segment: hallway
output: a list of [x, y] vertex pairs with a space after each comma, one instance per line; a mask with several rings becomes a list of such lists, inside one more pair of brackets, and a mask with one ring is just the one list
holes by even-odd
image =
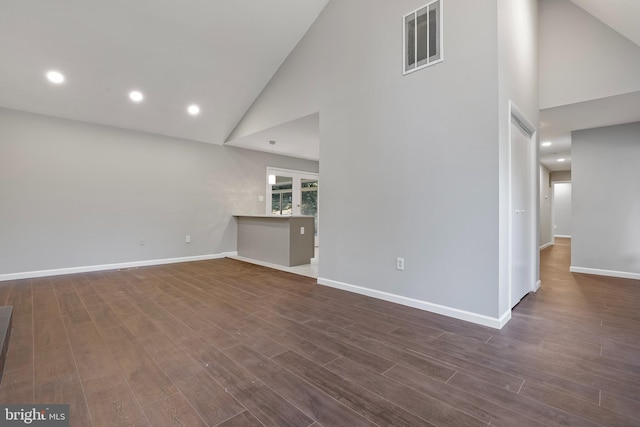
[[[528, 295], [513, 310], [512, 319], [500, 333], [501, 342], [492, 341], [508, 360], [539, 370], [535, 382], [526, 380], [520, 393], [605, 425], [640, 425], [640, 302], [640, 281], [635, 280], [569, 273], [571, 239], [557, 237], [554, 245], [541, 251], [541, 288], [537, 293]], [[613, 417], [614, 413], [623, 414], [634, 419], [634, 423], [628, 424]]]

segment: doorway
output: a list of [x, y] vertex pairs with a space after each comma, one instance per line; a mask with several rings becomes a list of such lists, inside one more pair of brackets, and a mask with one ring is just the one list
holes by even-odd
[[514, 307], [520, 300], [530, 292], [534, 290], [536, 257], [535, 252], [536, 242], [535, 235], [537, 216], [535, 201], [535, 170], [534, 166], [535, 131], [533, 126], [512, 106], [511, 119], [509, 133], [509, 147], [510, 151], [509, 164], [509, 237], [509, 294], [510, 306]]
[[553, 182], [553, 199], [552, 207], [553, 229], [553, 238], [571, 238], [571, 207], [572, 195], [571, 197], [572, 186], [571, 182]]
[[314, 236], [316, 249], [319, 245], [319, 175], [314, 173], [267, 167], [266, 210], [266, 215], [302, 215], [314, 217]]

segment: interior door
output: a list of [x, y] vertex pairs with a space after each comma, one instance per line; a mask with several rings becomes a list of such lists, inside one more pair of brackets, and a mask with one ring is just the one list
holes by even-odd
[[511, 275], [510, 279], [511, 289], [511, 307], [515, 306], [526, 294], [532, 290], [531, 275], [531, 253], [532, 237], [530, 231], [530, 222], [534, 213], [529, 203], [531, 186], [530, 179], [530, 151], [531, 135], [523, 129], [519, 123], [512, 119], [511, 126], [511, 170], [510, 174], [511, 180], [510, 198], [511, 202], [511, 246]]

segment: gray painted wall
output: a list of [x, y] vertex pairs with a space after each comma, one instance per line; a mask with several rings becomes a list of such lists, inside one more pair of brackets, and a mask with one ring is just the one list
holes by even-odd
[[548, 245], [553, 242], [552, 223], [552, 194], [550, 182], [550, 170], [543, 165], [540, 165], [540, 182], [539, 203], [540, 215], [539, 236], [540, 246]]
[[[54, 118], [4, 109], [0, 110], [0, 274], [223, 253], [236, 250], [236, 225], [231, 213], [264, 214], [264, 203], [257, 198], [265, 192], [266, 167], [270, 166], [317, 172], [319, 163], [235, 148], [212, 145]], [[185, 235], [191, 235], [192, 243], [185, 244]], [[139, 238], [145, 238], [145, 245], [140, 247]]]
[[[537, 119], [537, 80], [523, 82], [514, 75], [499, 95], [498, 1], [449, 0], [444, 3], [444, 63], [408, 75], [402, 76], [402, 16], [425, 3], [417, 0], [372, 3], [366, 0], [332, 1], [277, 73], [231, 136], [235, 139], [319, 110], [320, 120], [322, 248], [320, 278], [464, 310], [496, 318], [502, 313], [499, 309], [499, 239], [502, 201], [499, 187], [505, 130], [509, 121], [499, 123], [499, 109], [517, 86], [524, 87], [519, 105]], [[396, 257], [405, 257], [406, 271], [395, 270]], [[511, 73], [514, 68], [505, 62], [501, 72]], [[461, 172], [450, 175], [451, 168]]]
[[553, 208], [553, 212], [554, 236], [561, 237], [566, 237], [572, 235], [571, 223], [572, 219], [572, 183], [554, 183]]
[[540, 109], [547, 108], [616, 95], [640, 90], [640, 47], [629, 40], [568, 0], [540, 0]]
[[[528, 122], [531, 127], [536, 128], [539, 121], [538, 80], [538, 0], [498, 0], [498, 51], [499, 101], [498, 120], [499, 142], [499, 310], [501, 316], [512, 308], [509, 300], [509, 273], [508, 264], [510, 200], [509, 179], [510, 146], [509, 133], [511, 122], [509, 107], [511, 103]], [[532, 206], [528, 211], [536, 217], [531, 219], [535, 227], [539, 227], [538, 208], [538, 179], [532, 178], [535, 187], [528, 196]], [[531, 237], [532, 241], [530, 247], [535, 261], [531, 268], [534, 273], [533, 281], [539, 280], [539, 266], [538, 235], [537, 230]], [[530, 164], [532, 176], [538, 177], [538, 150], [534, 149], [535, 155]], [[531, 144], [537, 144], [537, 132]]]
[[572, 132], [572, 164], [573, 204], [572, 231], [572, 267], [596, 269], [640, 275], [640, 122], [629, 124]]

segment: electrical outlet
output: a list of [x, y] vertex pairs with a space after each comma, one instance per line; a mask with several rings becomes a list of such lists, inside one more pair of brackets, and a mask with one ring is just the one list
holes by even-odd
[[303, 235], [305, 234], [305, 229], [304, 227], [300, 227], [300, 234]]
[[258, 201], [261, 202], [265, 201], [264, 200], [264, 196], [260, 195], [258, 197]]
[[185, 240], [186, 243], [191, 243], [191, 237], [190, 235], [186, 235]]
[[145, 240], [144, 238], [140, 238], [139, 242], [140, 246], [144, 246], [145, 244]]
[[405, 262], [404, 258], [397, 258], [396, 261], [396, 269], [399, 270], [404, 270], [405, 268]]

